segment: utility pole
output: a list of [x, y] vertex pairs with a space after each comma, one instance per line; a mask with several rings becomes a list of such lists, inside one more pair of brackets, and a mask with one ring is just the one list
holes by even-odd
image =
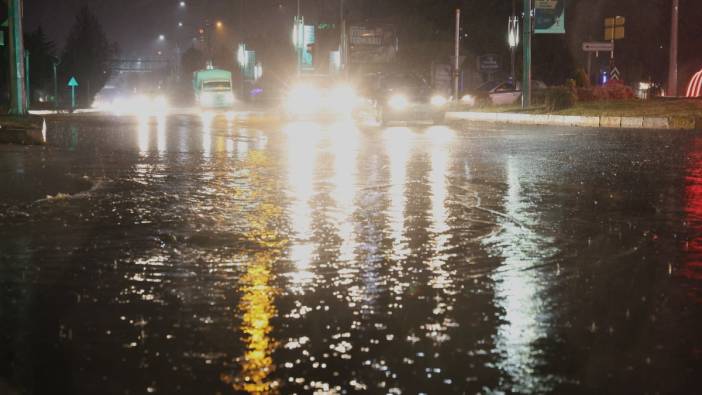
[[59, 104], [58, 99], [58, 85], [57, 72], [57, 68], [60, 63], [61, 62], [57, 59], [53, 59], [52, 63], [53, 67], [53, 74], [54, 96], [54, 108], [56, 113], [58, 113]]
[[672, 0], [672, 17], [670, 43], [669, 64], [668, 87], [668, 96], [674, 97], [678, 95], [678, 41], [679, 19], [679, 0]]
[[509, 33], [510, 59], [510, 75], [512, 82], [516, 84], [516, 51], [518, 43], [518, 38], [519, 34], [518, 27], [518, 20], [516, 14], [516, 4], [517, 0], [512, 0], [512, 15], [510, 19], [509, 28], [508, 35]]
[[461, 12], [460, 8], [457, 8], [455, 14], [455, 32], [454, 65], [453, 86], [454, 100], [459, 100], [459, 89], [460, 67], [460, 32], [461, 16]]
[[531, 50], [533, 26], [532, 17], [532, 0], [524, 0], [524, 15], [523, 38], [523, 65], [522, 88], [522, 108], [527, 108], [531, 106]]
[[25, 60], [23, 40], [22, 13], [23, 5], [21, 0], [9, 0], [9, 39], [10, 67], [11, 79], [10, 77], [11, 93], [10, 95], [11, 101], [10, 113], [17, 115], [27, 115], [26, 99], [25, 72]]
[[340, 42], [340, 49], [339, 47], [340, 55], [340, 60], [342, 72], [346, 73], [347, 71], [346, 62], [347, 64], [347, 34], [346, 29], [345, 6], [345, 0], [340, 0], [340, 29], [341, 33]]

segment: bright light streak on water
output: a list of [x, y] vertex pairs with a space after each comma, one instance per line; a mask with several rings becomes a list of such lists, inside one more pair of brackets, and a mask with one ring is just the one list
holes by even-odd
[[507, 189], [504, 200], [505, 216], [499, 221], [503, 231], [493, 240], [500, 255], [503, 259], [503, 266], [492, 276], [496, 283], [496, 302], [503, 310], [505, 323], [498, 328], [496, 343], [497, 350], [503, 359], [499, 364], [510, 376], [513, 384], [511, 390], [515, 392], [549, 392], [549, 384], [544, 377], [535, 374], [539, 360], [535, 342], [547, 335], [544, 316], [542, 295], [538, 269], [534, 269], [549, 252], [545, 240], [529, 227], [536, 223], [529, 211], [530, 207], [527, 197], [523, 195], [524, 190], [521, 181], [523, 164], [513, 157], [509, 157], [506, 164], [506, 177]]
[[148, 117], [137, 117], [138, 124], [137, 131], [137, 140], [139, 152], [141, 156], [147, 156], [149, 151], [150, 139], [150, 126]]
[[210, 112], [204, 112], [201, 114], [202, 130], [202, 144], [203, 156], [210, 159], [212, 150], [212, 124], [214, 120], [214, 114]]
[[157, 148], [159, 156], [163, 157], [166, 153], [167, 147], [167, 139], [166, 132], [167, 122], [165, 116], [158, 116], [157, 119]]
[[332, 127], [334, 134], [329, 136], [331, 153], [334, 158], [334, 173], [330, 180], [334, 186], [333, 196], [337, 208], [336, 213], [339, 235], [343, 241], [340, 250], [340, 259], [345, 260], [351, 259], [353, 255], [353, 225], [350, 217], [353, 212], [353, 201], [358, 184], [357, 177], [357, 160], [361, 137], [360, 132], [352, 123], [339, 123]]
[[290, 197], [292, 201], [290, 207], [290, 217], [294, 234], [297, 240], [290, 248], [294, 251], [292, 255], [296, 257], [295, 264], [300, 271], [304, 271], [309, 266], [312, 248], [310, 246], [312, 235], [312, 210], [310, 204], [314, 191], [314, 177], [317, 147], [322, 135], [321, 127], [314, 123], [291, 123], [285, 127], [283, 131], [286, 136], [288, 160], [287, 166], [288, 174], [288, 187], [290, 191]]
[[409, 253], [403, 242], [403, 238], [405, 217], [404, 212], [406, 199], [405, 195], [406, 187], [407, 167], [410, 154], [415, 137], [409, 128], [403, 127], [396, 127], [394, 128], [388, 128], [383, 131], [383, 140], [390, 162], [390, 207], [389, 211], [391, 234], [394, 242], [393, 254], [395, 259], [400, 260]]

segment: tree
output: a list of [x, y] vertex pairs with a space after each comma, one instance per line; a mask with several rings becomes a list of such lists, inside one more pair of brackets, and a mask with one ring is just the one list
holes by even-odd
[[191, 47], [183, 53], [182, 57], [181, 66], [183, 76], [191, 76], [193, 72], [205, 68], [206, 64], [205, 56], [203, 52], [199, 50], [194, 47]]
[[47, 38], [41, 27], [34, 31], [25, 35], [24, 40], [25, 44], [25, 48], [28, 52], [30, 57], [30, 77], [31, 91], [43, 90], [46, 92], [52, 91], [53, 81], [53, 67], [52, 65], [56, 58], [55, 44]]
[[80, 84], [78, 102], [80, 106], [90, 106], [95, 96], [104, 86], [111, 76], [108, 61], [117, 54], [117, 44], [110, 44], [99, 21], [86, 5], [79, 10], [73, 26], [70, 31], [62, 56], [61, 71], [61, 81], [64, 86], [71, 77], [75, 77]]

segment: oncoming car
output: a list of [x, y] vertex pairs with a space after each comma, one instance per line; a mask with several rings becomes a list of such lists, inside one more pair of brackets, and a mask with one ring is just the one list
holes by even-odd
[[380, 77], [375, 103], [377, 120], [383, 125], [394, 122], [431, 121], [435, 123], [443, 123], [450, 98], [447, 96], [432, 89], [425, 79], [417, 75], [409, 73], [388, 75]]
[[284, 115], [289, 118], [343, 117], [349, 117], [357, 110], [360, 100], [352, 84], [329, 76], [321, 75], [308, 75], [296, 79], [289, 84], [284, 94], [282, 106]]
[[[502, 81], [496, 80], [486, 82], [475, 90], [468, 92], [461, 97], [461, 102], [469, 106], [494, 105], [511, 105], [516, 103], [520, 99], [522, 95], [520, 82], [515, 83], [510, 80]], [[546, 89], [548, 87], [542, 81], [532, 80], [532, 90]]]

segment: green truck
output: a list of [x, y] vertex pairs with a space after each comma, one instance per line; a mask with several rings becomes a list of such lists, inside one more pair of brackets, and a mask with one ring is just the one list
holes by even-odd
[[226, 109], [231, 108], [234, 104], [235, 99], [232, 87], [232, 73], [226, 70], [209, 68], [194, 72], [193, 79], [193, 84], [196, 102], [199, 107], [206, 109]]

